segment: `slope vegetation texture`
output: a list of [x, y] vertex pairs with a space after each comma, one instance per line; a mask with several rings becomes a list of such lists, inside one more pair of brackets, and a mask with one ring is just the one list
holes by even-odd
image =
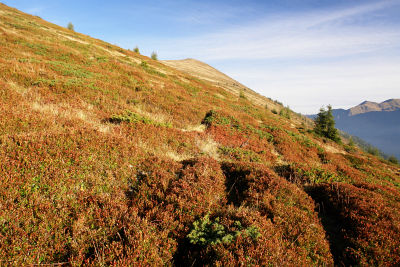
[[400, 264], [400, 171], [398, 166], [364, 153], [357, 149], [319, 137], [297, 115], [283, 107], [275, 112], [253, 103], [245, 94], [237, 95], [209, 81], [205, 81], [141, 55], [55, 25], [0, 4], [0, 265], [55, 264], [59, 265], [178, 266], [292, 265], [299, 266], [322, 265], [376, 265], [395, 266]]
[[263, 96], [253, 91], [230, 77], [210, 66], [200, 61], [193, 59], [186, 59], [182, 60], [166, 60], [162, 61], [162, 63], [189, 74], [197, 78], [210, 82], [214, 85], [222, 88], [231, 93], [235, 95], [240, 96], [241, 94], [251, 101], [252, 103], [263, 106], [266, 106], [271, 109], [279, 109], [279, 102], [273, 101], [269, 98]]

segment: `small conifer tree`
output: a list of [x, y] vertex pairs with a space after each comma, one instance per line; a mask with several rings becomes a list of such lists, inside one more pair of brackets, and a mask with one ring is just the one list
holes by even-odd
[[399, 164], [399, 163], [398, 159], [394, 156], [393, 155], [389, 157], [388, 160], [390, 162], [394, 164]]
[[68, 29], [72, 31], [74, 31], [74, 26], [70, 21], [67, 26]]
[[136, 46], [133, 51], [136, 53], [140, 53], [138, 46]]
[[315, 120], [315, 126], [314, 130], [318, 135], [323, 136], [332, 140], [336, 142], [340, 142], [341, 140], [339, 136], [338, 131], [335, 127], [335, 121], [332, 112], [332, 108], [329, 104], [327, 111], [325, 108], [321, 108]]
[[151, 59], [156, 60], [158, 60], [158, 56], [156, 52], [153, 51], [151, 55]]
[[350, 137], [348, 145], [351, 147], [354, 147], [355, 145], [354, 141], [352, 137]]

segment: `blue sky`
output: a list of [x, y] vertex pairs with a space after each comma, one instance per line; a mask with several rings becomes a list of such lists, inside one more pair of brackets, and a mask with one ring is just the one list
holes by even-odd
[[70, 20], [75, 26], [75, 30], [126, 48], [132, 49], [137, 45], [143, 54], [147, 55], [156, 50], [160, 59], [173, 59], [196, 58], [213, 66], [265, 96], [277, 99], [294, 110], [305, 114], [317, 112], [322, 105], [332, 104], [333, 108], [348, 108], [358, 104], [365, 100], [380, 102], [390, 98], [400, 98], [400, 0], [363, 1], [347, 0], [294, 0], [254, 1], [250, 0], [214, 1], [177, 0], [139, 1], [116, 0], [112, 1], [38, 0], [10, 0], [1, 2], [65, 27]]

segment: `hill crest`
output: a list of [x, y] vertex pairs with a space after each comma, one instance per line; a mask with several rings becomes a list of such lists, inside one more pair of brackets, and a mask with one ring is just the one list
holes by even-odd
[[174, 68], [194, 76], [198, 78], [209, 82], [216, 86], [220, 87], [229, 92], [233, 94], [238, 96], [242, 93], [243, 94], [254, 103], [263, 107], [267, 105], [271, 109], [275, 109], [280, 110], [282, 106], [268, 98], [259, 94], [247, 87], [225, 74], [211, 66], [201, 61], [191, 58], [180, 60], [166, 60], [160, 61], [163, 63]]

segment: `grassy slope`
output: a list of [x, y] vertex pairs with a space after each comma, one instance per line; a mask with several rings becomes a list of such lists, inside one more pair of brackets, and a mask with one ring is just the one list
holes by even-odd
[[143, 56], [49, 23], [0, 4], [0, 265], [50, 263], [90, 264], [195, 265], [211, 264], [222, 265], [244, 262], [249, 264], [298, 265], [345, 263], [366, 264], [400, 264], [400, 224], [399, 168], [356, 150], [347, 150], [342, 146], [317, 137], [306, 127], [253, 104], [248, 100]]

